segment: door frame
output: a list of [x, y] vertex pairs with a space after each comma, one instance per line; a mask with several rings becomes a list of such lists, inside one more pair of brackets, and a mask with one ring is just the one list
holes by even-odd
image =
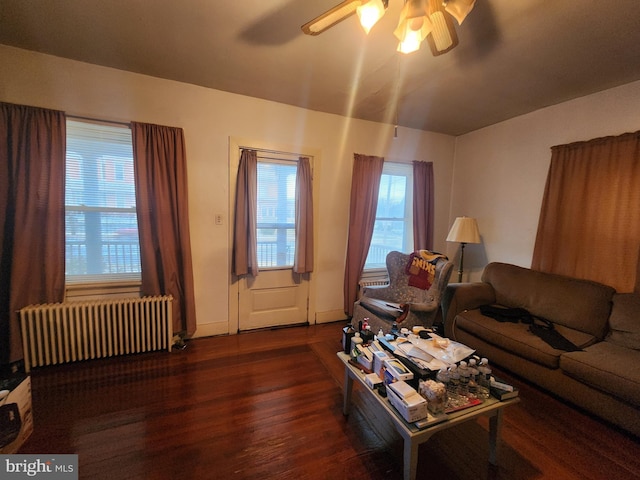
[[[239, 308], [238, 304], [240, 279], [232, 273], [235, 209], [236, 182], [241, 148], [251, 148], [259, 150], [278, 152], [285, 152], [297, 155], [310, 157], [312, 165], [313, 179], [312, 177], [314, 195], [313, 202], [314, 224], [314, 266], [317, 266], [317, 258], [318, 192], [317, 186], [320, 173], [321, 159], [321, 153], [320, 149], [305, 146], [263, 141], [249, 138], [230, 136], [228, 155], [229, 174], [228, 245], [228, 263], [229, 293], [228, 310], [229, 314], [228, 327], [228, 334], [239, 334]], [[308, 299], [308, 325], [316, 324], [316, 284], [315, 280], [317, 273], [315, 271], [308, 275], [309, 288]]]

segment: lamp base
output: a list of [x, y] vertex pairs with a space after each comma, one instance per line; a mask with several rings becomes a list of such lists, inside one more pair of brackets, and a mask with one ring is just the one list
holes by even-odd
[[462, 283], [463, 268], [464, 256], [464, 251], [465, 243], [461, 243], [461, 247], [460, 260], [458, 272], [458, 283]]

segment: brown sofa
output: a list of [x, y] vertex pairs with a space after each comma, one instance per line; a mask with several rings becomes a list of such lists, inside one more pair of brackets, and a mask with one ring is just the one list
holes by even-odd
[[[498, 366], [508, 370], [591, 413], [612, 423], [635, 435], [640, 437], [640, 319], [640, 294], [617, 294], [613, 288], [598, 283], [545, 273], [503, 263], [491, 263], [485, 267], [480, 282], [451, 284], [446, 288], [442, 303], [445, 335], [469, 346]], [[529, 331], [529, 324], [504, 322], [483, 315], [479, 308], [482, 304], [526, 309], [530, 314], [552, 321], [557, 331], [582, 350], [570, 352], [556, 349]]]

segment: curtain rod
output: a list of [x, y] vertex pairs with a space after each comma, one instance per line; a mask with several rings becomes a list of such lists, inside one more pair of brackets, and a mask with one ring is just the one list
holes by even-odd
[[100, 119], [89, 117], [84, 116], [72, 115], [67, 114], [66, 117], [68, 118], [80, 120], [86, 120], [95, 122], [115, 124], [121, 125], [129, 127], [131, 126], [131, 122], [112, 121], [110, 120]]
[[300, 153], [280, 151], [244, 146], [239, 146], [240, 149], [251, 150], [255, 151], [259, 153], [279, 155], [284, 155], [300, 157], [301, 156], [312, 158], [314, 156]]

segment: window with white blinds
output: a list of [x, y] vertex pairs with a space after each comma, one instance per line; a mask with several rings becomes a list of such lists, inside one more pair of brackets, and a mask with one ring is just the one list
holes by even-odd
[[297, 168], [297, 160], [287, 160], [263, 157], [259, 153], [257, 167], [257, 242], [258, 264], [259, 268], [275, 268], [292, 267], [294, 263], [295, 247], [295, 191]]
[[140, 250], [137, 224], [131, 129], [126, 126], [104, 123], [67, 119], [67, 139], [65, 201], [66, 284], [128, 282], [140, 280]]
[[375, 224], [371, 243], [365, 265], [365, 270], [380, 269], [386, 268], [386, 255], [391, 251], [409, 252], [413, 250], [413, 168], [412, 164], [385, 162], [380, 183]]

